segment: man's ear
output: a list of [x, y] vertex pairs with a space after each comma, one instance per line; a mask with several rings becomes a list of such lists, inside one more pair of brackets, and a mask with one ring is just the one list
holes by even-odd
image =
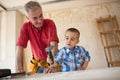
[[24, 16], [28, 19], [29, 20], [28, 16]]

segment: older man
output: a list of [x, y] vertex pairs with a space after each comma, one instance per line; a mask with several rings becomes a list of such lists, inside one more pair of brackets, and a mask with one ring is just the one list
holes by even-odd
[[25, 71], [23, 67], [24, 66], [23, 63], [23, 54], [24, 48], [28, 47], [27, 46], [27, 42], [30, 41], [31, 47], [33, 58], [31, 61], [31, 71], [34, 72], [43, 72], [45, 68], [48, 68], [48, 65], [46, 61], [48, 53], [45, 50], [46, 47], [49, 46], [53, 46], [52, 52], [53, 56], [54, 58], [54, 56], [57, 52], [58, 48], [58, 44], [59, 40], [58, 38], [55, 24], [52, 20], [48, 19], [44, 19], [42, 9], [38, 2], [34, 1], [29, 1], [29, 2], [25, 4], [26, 16], [29, 20], [29, 21], [23, 24], [20, 31], [20, 35], [19, 36], [16, 44], [17, 46], [17, 72], [23, 72]]

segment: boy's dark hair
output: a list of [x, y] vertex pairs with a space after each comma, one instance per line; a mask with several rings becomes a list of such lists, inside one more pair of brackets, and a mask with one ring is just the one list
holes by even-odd
[[68, 31], [78, 33], [78, 39], [80, 37], [80, 33], [78, 29], [74, 28], [69, 28], [65, 31], [67, 32]]

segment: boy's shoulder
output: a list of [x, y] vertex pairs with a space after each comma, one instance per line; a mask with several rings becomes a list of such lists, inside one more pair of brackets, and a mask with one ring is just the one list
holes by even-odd
[[84, 51], [86, 51], [86, 50], [83, 46], [79, 45], [76, 45], [76, 49]]
[[64, 47], [60, 48], [59, 51], [65, 52], [69, 50], [65, 45]]
[[61, 50], [66, 50], [68, 48], [65, 46], [61, 48], [59, 49]]
[[[84, 49], [84, 47], [80, 45], [76, 45], [75, 48], [80, 48]], [[65, 49], [63, 50], [69, 49], [65, 46], [59, 49], [62, 50]]]
[[80, 45], [76, 45], [75, 47], [77, 48], [84, 49], [84, 47]]

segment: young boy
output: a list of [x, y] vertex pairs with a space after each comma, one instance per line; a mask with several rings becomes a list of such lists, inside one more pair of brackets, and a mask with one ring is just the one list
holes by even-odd
[[63, 72], [69, 71], [84, 70], [86, 69], [88, 64], [90, 60], [90, 56], [88, 51], [84, 50], [86, 49], [81, 46], [77, 45], [79, 42], [80, 32], [75, 28], [70, 28], [66, 30], [65, 35], [65, 40], [66, 46], [60, 49], [60, 50], [57, 54], [54, 59], [54, 63], [52, 62], [50, 63], [52, 63], [51, 67], [56, 67], [58, 64], [62, 63], [61, 70]]

